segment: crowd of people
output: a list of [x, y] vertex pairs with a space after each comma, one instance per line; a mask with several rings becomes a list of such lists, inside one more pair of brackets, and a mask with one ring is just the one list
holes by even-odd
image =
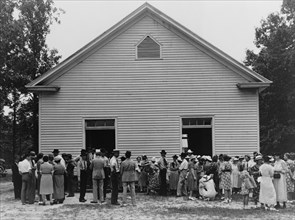
[[[34, 204], [37, 200], [40, 205], [45, 205], [48, 200], [51, 205], [64, 202], [65, 197], [74, 197], [75, 189], [74, 173], [76, 167], [79, 185], [79, 202], [86, 202], [85, 196], [87, 187], [92, 188], [93, 198], [92, 203], [106, 204], [106, 193], [111, 189], [111, 205], [127, 206], [127, 192], [130, 191], [132, 205], [136, 207], [136, 193], [157, 194], [164, 196], [170, 195], [180, 197], [184, 196], [193, 201], [197, 199], [208, 200], [219, 200], [224, 203], [231, 203], [233, 194], [240, 194], [243, 198], [243, 207], [248, 210], [249, 198], [251, 197], [257, 209], [277, 210], [281, 208], [286, 208], [288, 202], [295, 201], [295, 153], [285, 153], [282, 158], [279, 153], [272, 156], [262, 155], [254, 151], [252, 158], [248, 155], [232, 157], [224, 154], [209, 156], [194, 155], [191, 150], [173, 156], [169, 163], [166, 157], [166, 151], [162, 150], [158, 159], [154, 157], [150, 159], [145, 155], [137, 157], [136, 160], [131, 159], [131, 151], [126, 151], [125, 155], [120, 157], [120, 151], [114, 150], [109, 158], [104, 148], [87, 151], [82, 148], [80, 156], [74, 158], [69, 154], [61, 154], [57, 148], [50, 155], [37, 154], [32, 151], [28, 153], [21, 159], [17, 156], [12, 168], [15, 198], [21, 200], [22, 204]], [[123, 189], [123, 199], [121, 205], [118, 200], [119, 189]]]

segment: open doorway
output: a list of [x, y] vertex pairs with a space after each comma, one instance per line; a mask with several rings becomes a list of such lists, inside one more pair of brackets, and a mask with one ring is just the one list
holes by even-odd
[[115, 119], [100, 119], [98, 120], [86, 120], [85, 126], [86, 138], [86, 149], [94, 149], [105, 148], [108, 154], [112, 153], [113, 149], [117, 148], [116, 147], [116, 140], [115, 123]]
[[182, 121], [182, 135], [186, 134], [187, 136], [188, 149], [191, 149], [195, 155], [208, 155], [212, 156], [213, 151], [212, 150], [212, 118], [183, 118]]

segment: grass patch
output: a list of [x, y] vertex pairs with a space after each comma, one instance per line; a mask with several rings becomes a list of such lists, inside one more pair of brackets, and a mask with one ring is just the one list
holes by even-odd
[[286, 217], [290, 217], [295, 215], [295, 210], [292, 208], [281, 210], [278, 212], [261, 210], [249, 209], [251, 210], [235, 209], [216, 207], [212, 208], [208, 207], [186, 207], [182, 206], [184, 207], [166, 207], [167, 212], [165, 212], [165, 215], [175, 216], [176, 214], [182, 216], [190, 215], [191, 216], [198, 216], [199, 218], [207, 216], [210, 216], [210, 218], [222, 218], [243, 219], [280, 219]]

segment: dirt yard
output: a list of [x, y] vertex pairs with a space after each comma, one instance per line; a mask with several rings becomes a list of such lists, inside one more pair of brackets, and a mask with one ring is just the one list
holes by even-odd
[[[0, 217], [1, 220], [12, 219], [26, 219], [30, 220], [35, 219], [80, 219], [108, 219], [117, 220], [126, 219], [130, 220], [143, 219], [193, 219], [282, 219], [295, 220], [295, 204], [288, 204], [287, 209], [277, 212], [251, 209], [249, 210], [243, 210], [240, 196], [234, 198], [234, 200], [230, 205], [221, 203], [220, 201], [212, 201], [208, 202], [199, 200], [195, 201], [189, 201], [185, 198], [173, 197], [149, 196], [142, 194], [137, 194], [137, 207], [130, 206], [124, 207], [110, 205], [110, 194], [107, 195], [107, 205], [91, 204], [92, 194], [88, 192], [86, 195], [87, 203], [79, 203], [78, 198], [78, 193], [73, 198], [66, 198], [65, 203], [51, 206], [47, 203], [47, 206], [39, 206], [37, 202], [33, 205], [22, 205], [20, 201], [14, 199], [13, 190], [13, 186], [9, 177], [0, 179], [0, 208], [1, 212]], [[119, 194], [119, 201], [122, 197], [122, 194]]]

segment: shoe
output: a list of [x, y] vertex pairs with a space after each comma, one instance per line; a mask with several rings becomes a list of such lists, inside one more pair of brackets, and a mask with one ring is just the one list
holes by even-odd
[[104, 201], [99, 204], [103, 205], [106, 205], [107, 203]]
[[95, 203], [95, 204], [99, 202], [95, 201], [92, 201], [89, 203]]
[[54, 202], [50, 202], [50, 205], [54, 205]]
[[74, 197], [74, 194], [70, 194], [66, 197]]
[[84, 199], [79, 199], [79, 202], [86, 202], [87, 200], [83, 198]]
[[272, 207], [268, 209], [271, 211], [275, 211], [277, 212], [280, 211], [276, 209]]
[[276, 209], [281, 209], [282, 207], [278, 204], [273, 207]]
[[122, 205], [118, 202], [116, 203], [111, 203], [111, 205]]

